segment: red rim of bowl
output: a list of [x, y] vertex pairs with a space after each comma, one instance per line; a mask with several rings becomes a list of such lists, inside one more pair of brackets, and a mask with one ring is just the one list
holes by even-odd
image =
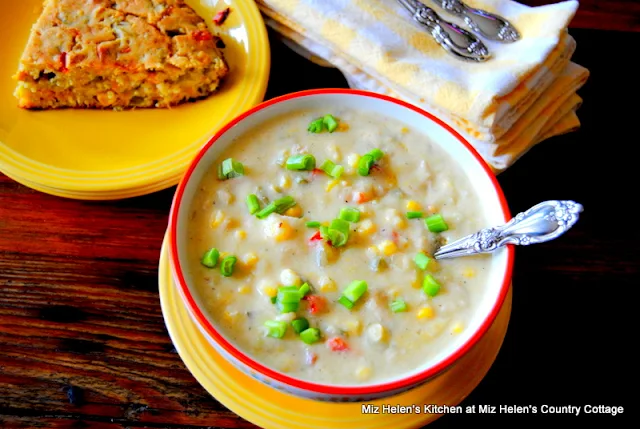
[[363, 386], [338, 386], [313, 383], [290, 377], [275, 371], [259, 363], [246, 355], [231, 344], [213, 327], [196, 303], [187, 285], [178, 259], [177, 240], [178, 215], [185, 188], [200, 160], [212, 145], [228, 130], [249, 116], [272, 105], [292, 99], [323, 94], [347, 94], [380, 99], [412, 110], [428, 118], [449, 132], [467, 148], [481, 165], [492, 183], [499, 198], [505, 222], [510, 219], [510, 212], [502, 190], [493, 172], [476, 150], [457, 132], [437, 117], [413, 105], [391, 97], [366, 91], [337, 88], [326, 88], [296, 92], [265, 101], [237, 117], [223, 127], [203, 146], [190, 165], [177, 188], [171, 209], [169, 222], [170, 234], [170, 259], [173, 265], [182, 294], [191, 313], [197, 320], [200, 325], [225, 351], [251, 369], [284, 384], [300, 389], [327, 395], [366, 395], [398, 390], [418, 384], [447, 368], [464, 355], [486, 332], [492, 324], [501, 308], [510, 286], [514, 259], [514, 249], [512, 245], [507, 245], [507, 265], [499, 295], [487, 317], [473, 335], [461, 346], [441, 362], [414, 375], [390, 382]]

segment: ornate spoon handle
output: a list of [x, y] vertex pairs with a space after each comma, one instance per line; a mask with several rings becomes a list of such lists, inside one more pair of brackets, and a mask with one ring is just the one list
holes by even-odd
[[535, 206], [524, 212], [517, 215], [507, 223], [502, 226], [487, 228], [473, 234], [441, 247], [433, 256], [437, 259], [443, 259], [482, 253], [489, 253], [507, 244], [522, 245], [536, 244], [552, 240], [560, 236], [574, 225], [583, 209], [582, 205], [572, 201], [546, 201]]
[[514, 42], [520, 39], [520, 35], [516, 29], [505, 19], [500, 16], [493, 14], [483, 10], [472, 8], [468, 6], [460, 0], [433, 0], [437, 3], [444, 9], [452, 14], [464, 19], [465, 23], [476, 33], [488, 39], [506, 43]]
[[413, 14], [413, 19], [424, 26], [439, 44], [446, 50], [455, 56], [461, 59], [479, 62], [483, 62], [487, 60], [491, 57], [489, 50], [480, 39], [470, 32], [454, 24], [444, 20], [431, 8], [425, 6], [422, 2], [415, 0], [397, 0]]

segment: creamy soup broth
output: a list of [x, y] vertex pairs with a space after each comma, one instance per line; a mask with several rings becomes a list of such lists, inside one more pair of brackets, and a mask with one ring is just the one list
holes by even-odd
[[[430, 257], [438, 245], [477, 231], [486, 225], [480, 201], [460, 167], [425, 136], [392, 119], [375, 114], [345, 109], [332, 111], [340, 124], [335, 132], [309, 133], [309, 123], [326, 112], [306, 111], [279, 117], [245, 134], [227, 148], [202, 181], [193, 204], [189, 228], [190, 273], [211, 317], [216, 321], [223, 335], [256, 360], [274, 369], [308, 381], [344, 385], [364, 384], [393, 378], [416, 369], [464, 332], [484, 289], [491, 258], [485, 255], [430, 262], [424, 271], [413, 261], [419, 251]], [[360, 221], [350, 223], [347, 244], [337, 248], [319, 238], [319, 228], [304, 226], [310, 221], [329, 223], [347, 206], [360, 211]], [[318, 169], [326, 158], [345, 169], [338, 180], [320, 171], [290, 171], [283, 166], [288, 158], [297, 154], [313, 154]], [[295, 312], [281, 313], [272, 298], [280, 286], [299, 286], [306, 282], [312, 289]], [[297, 205], [283, 215], [274, 213], [262, 220], [250, 214], [246, 201], [248, 194], [256, 194], [261, 208], [284, 196], [292, 196]], [[219, 249], [222, 258], [233, 254], [238, 259], [230, 277], [221, 276], [220, 263], [212, 269], [201, 264], [202, 256], [211, 248]], [[367, 291], [350, 310], [338, 302], [344, 290], [356, 279], [367, 283]], [[311, 344], [304, 343], [289, 322], [301, 316], [320, 333], [320, 340]], [[423, 218], [407, 219], [408, 211], [442, 215], [449, 229], [443, 232], [429, 232]], [[244, 164], [244, 175], [226, 180], [218, 180], [218, 164], [230, 157]], [[359, 157], [377, 148], [385, 154], [365, 177], [357, 173]], [[283, 338], [268, 337], [267, 321], [285, 322], [286, 328]], [[435, 297], [427, 295], [421, 286], [428, 274], [441, 286]], [[392, 302], [403, 300], [405, 311], [392, 312]]]

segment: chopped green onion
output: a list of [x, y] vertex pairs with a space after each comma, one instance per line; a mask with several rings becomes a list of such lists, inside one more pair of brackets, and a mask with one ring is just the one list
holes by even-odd
[[264, 326], [268, 329], [267, 336], [275, 338], [282, 338], [286, 332], [287, 327], [287, 323], [284, 321], [269, 320], [264, 323]]
[[425, 223], [430, 232], [437, 233], [447, 231], [449, 228], [447, 224], [443, 218], [441, 214], [435, 214], [425, 218]]
[[226, 277], [230, 277], [233, 273], [234, 267], [238, 259], [234, 256], [226, 256], [222, 261], [220, 265], [221, 274]]
[[250, 214], [254, 214], [260, 210], [260, 206], [259, 201], [256, 195], [252, 194], [251, 194], [247, 196], [246, 201], [247, 206]]
[[260, 218], [258, 219], [263, 219], [267, 217], [271, 214], [276, 211], [276, 206], [274, 202], [271, 202], [261, 210], [256, 213], [256, 217]]
[[329, 160], [325, 160], [320, 167], [321, 170], [334, 179], [338, 179], [344, 171], [344, 167], [340, 165], [336, 165], [333, 161]]
[[343, 220], [354, 223], [354, 222], [358, 222], [360, 219], [360, 211], [354, 208], [348, 207], [346, 207], [341, 209], [338, 217]]
[[423, 290], [428, 296], [433, 297], [437, 295], [441, 287], [439, 283], [435, 279], [432, 275], [429, 274], [424, 277], [423, 283]]
[[349, 234], [349, 230], [350, 226], [348, 222], [342, 219], [335, 219], [331, 221], [326, 234], [331, 243], [335, 247], [339, 247], [345, 245], [348, 240]]
[[299, 303], [302, 297], [299, 290], [291, 291], [284, 290], [280, 288], [277, 293], [277, 302], [284, 304]]
[[270, 298], [272, 304], [276, 304], [277, 301], [277, 297], [275, 296]]
[[306, 318], [300, 317], [302, 318], [297, 318], [292, 321], [291, 324], [294, 330], [297, 334], [299, 334], [309, 328], [310, 324]]
[[299, 308], [299, 302], [285, 303], [277, 302], [277, 307], [281, 314], [296, 312]]
[[333, 115], [329, 114], [328, 114], [324, 116], [323, 121], [323, 122], [327, 129], [330, 133], [334, 132], [337, 128], [338, 127], [338, 123], [336, 119]]
[[407, 305], [405, 301], [401, 299], [400, 299], [393, 301], [390, 305], [391, 311], [395, 313], [408, 311], [407, 310]]
[[326, 225], [321, 225], [319, 228], [319, 230], [320, 234], [323, 239], [327, 239], [328, 237], [328, 235], [329, 227], [325, 226]]
[[422, 270], [426, 270], [431, 261], [431, 258], [430, 258], [425, 254], [421, 252], [415, 255], [414, 260], [415, 264]]
[[309, 345], [314, 343], [320, 340], [320, 331], [316, 328], [308, 328], [300, 333], [300, 337], [302, 341]]
[[365, 281], [358, 280], [354, 281], [343, 291], [342, 296], [346, 297], [350, 301], [353, 303], [356, 303], [368, 289], [367, 283]]
[[231, 158], [226, 158], [218, 168], [218, 178], [222, 180], [230, 179], [244, 175], [244, 167], [242, 163]]
[[288, 158], [285, 165], [287, 169], [292, 170], [313, 170], [316, 165], [316, 161], [314, 156], [309, 154], [305, 154], [299, 155], [292, 156]]
[[317, 118], [310, 123], [308, 127], [308, 131], [312, 133], [321, 133], [323, 130], [324, 126], [324, 122], [323, 118]]
[[310, 221], [305, 223], [305, 226], [311, 228], [317, 228], [321, 226], [321, 223], [317, 221]]
[[202, 265], [209, 268], [213, 268], [217, 265], [219, 258], [219, 253], [218, 249], [214, 248], [211, 248], [211, 249], [204, 253], [204, 254], [201, 260]]
[[368, 154], [361, 157], [358, 163], [357, 171], [360, 176], [368, 176], [371, 168], [375, 162], [372, 156]]
[[275, 211], [279, 214], [283, 214], [289, 209], [295, 206], [296, 204], [295, 200], [291, 197], [290, 196], [286, 196], [272, 202], [274, 203], [276, 207]]
[[346, 235], [348, 235], [350, 226], [349, 222], [346, 221], [342, 219], [335, 219], [333, 220], [332, 220], [329, 226], [329, 230], [333, 229], [336, 230], [340, 231]]
[[406, 217], [409, 219], [423, 218], [424, 216], [423, 212], [411, 211], [406, 213]]
[[336, 247], [340, 247], [346, 244], [348, 240], [348, 239], [347, 235], [342, 232], [338, 230], [333, 229], [329, 229], [328, 232], [328, 238], [331, 242], [332, 246]]
[[300, 286], [299, 292], [302, 298], [303, 297], [304, 297], [311, 292], [311, 288], [309, 284], [305, 282], [304, 284]]
[[376, 162], [381, 159], [384, 155], [384, 154], [381, 150], [376, 148], [369, 152], [368, 155], [369, 155], [373, 158], [374, 162]]
[[341, 296], [338, 301], [341, 304], [345, 307], [350, 310], [351, 309], [354, 307], [354, 303], [344, 296]]
[[295, 292], [299, 291], [299, 287], [297, 286], [292, 285], [290, 286], [281, 286], [277, 289], [279, 290], [286, 291], [291, 291]]

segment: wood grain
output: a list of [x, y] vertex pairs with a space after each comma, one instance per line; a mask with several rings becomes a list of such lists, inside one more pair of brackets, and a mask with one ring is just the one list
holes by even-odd
[[[157, 294], [157, 263], [173, 189], [138, 198], [115, 202], [85, 202], [61, 199], [32, 191], [0, 175], [0, 428], [254, 428], [222, 406], [199, 386], [183, 365], [165, 330]], [[624, 43], [640, 43], [638, 34], [573, 30], [579, 46], [609, 50], [607, 63], [588, 49], [579, 49], [575, 60], [591, 69], [594, 77], [581, 92], [586, 101], [580, 113], [584, 127], [578, 132], [549, 140], [533, 150], [498, 178], [514, 213], [545, 199], [575, 199], [585, 205], [585, 214], [576, 227], [553, 243], [518, 249], [515, 266], [513, 315], [504, 345], [490, 373], [463, 404], [520, 405], [608, 404], [625, 406], [630, 417], [633, 407], [624, 391], [630, 374], [634, 320], [637, 309], [632, 294], [640, 274], [638, 254], [634, 246], [638, 231], [619, 228], [618, 210], [638, 184], [629, 147], [637, 144], [633, 113], [617, 107], [636, 76], [626, 62]], [[313, 66], [272, 41], [274, 66], [285, 64], [295, 75], [277, 67], [272, 75], [268, 96], [314, 87], [346, 86], [338, 71]], [[447, 415], [429, 428], [469, 427], [479, 424], [516, 428], [524, 424], [577, 424], [571, 417], [540, 415]], [[599, 416], [608, 428], [630, 428], [622, 419]]]

